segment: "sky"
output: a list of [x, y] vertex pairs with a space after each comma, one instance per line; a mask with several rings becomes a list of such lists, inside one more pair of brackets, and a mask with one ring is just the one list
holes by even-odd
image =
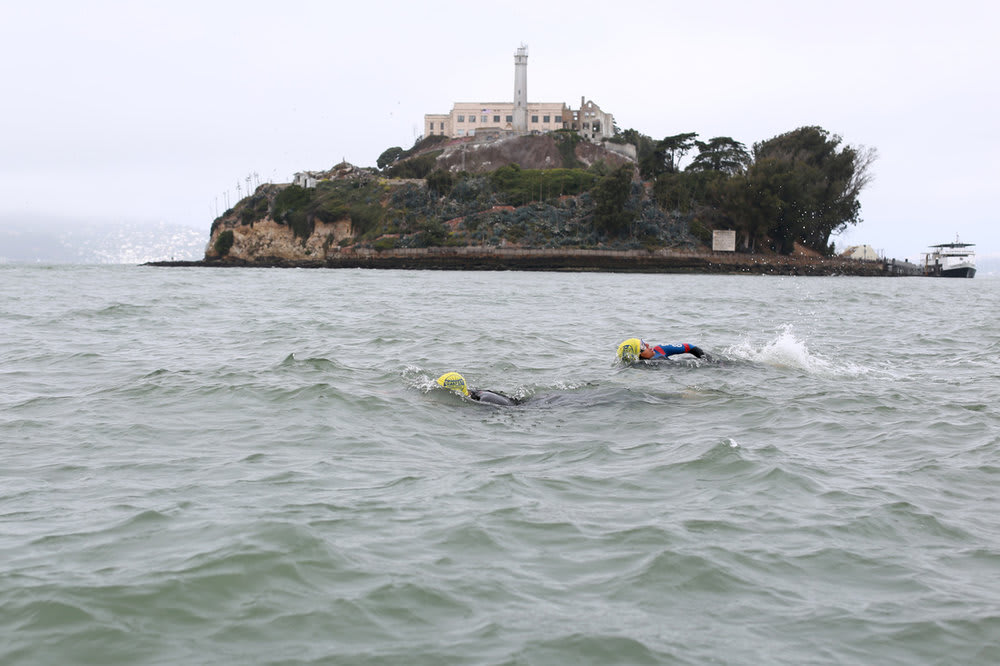
[[422, 130], [424, 113], [447, 113], [454, 102], [507, 101], [513, 98], [514, 52], [523, 43], [528, 47], [528, 102], [564, 102], [576, 108], [584, 96], [615, 116], [616, 124], [656, 138], [695, 131], [701, 140], [727, 135], [748, 146], [803, 126], [819, 125], [848, 145], [877, 150], [871, 183], [860, 197], [862, 222], [835, 238], [838, 248], [867, 243], [889, 258], [918, 260], [929, 245], [960, 240], [975, 243], [978, 256], [1000, 256], [1000, 229], [994, 197], [1000, 187], [1000, 4], [981, 0], [948, 2], [851, 0], [829, 3], [772, 0], [561, 2], [538, 0], [510, 13], [499, 3], [298, 0], [294, 3], [219, 0], [0, 2], [0, 228], [50, 219], [178, 224], [208, 231], [215, 216], [246, 193], [247, 182], [289, 182], [296, 171], [326, 169], [342, 161], [370, 167], [388, 146], [411, 147]]

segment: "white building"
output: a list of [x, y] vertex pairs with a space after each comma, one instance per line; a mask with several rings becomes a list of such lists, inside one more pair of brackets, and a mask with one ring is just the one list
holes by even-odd
[[845, 251], [841, 253], [841, 256], [847, 258], [865, 261], [878, 261], [880, 258], [876, 250], [869, 245], [859, 245], [857, 246], [849, 246]]
[[579, 109], [573, 109], [562, 102], [527, 102], [527, 46], [520, 46], [515, 55], [515, 73], [514, 100], [507, 102], [456, 102], [448, 114], [425, 114], [424, 136], [441, 135], [451, 137], [473, 136], [484, 131], [518, 134], [549, 132], [557, 130], [573, 130], [589, 140], [597, 142], [614, 135], [614, 120], [612, 114], [604, 112], [597, 104], [582, 97]]

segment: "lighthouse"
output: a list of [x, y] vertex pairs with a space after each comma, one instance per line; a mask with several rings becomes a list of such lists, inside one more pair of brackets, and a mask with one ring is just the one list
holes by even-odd
[[523, 44], [517, 50], [514, 57], [515, 65], [514, 103], [513, 114], [513, 130], [517, 133], [527, 133], [528, 128], [527, 93], [526, 87], [527, 83], [527, 46]]

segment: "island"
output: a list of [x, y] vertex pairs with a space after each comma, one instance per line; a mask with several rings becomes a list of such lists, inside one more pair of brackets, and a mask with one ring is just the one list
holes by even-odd
[[[490, 270], [606, 270], [610, 271], [758, 273], [801, 275], [916, 275], [919, 267], [893, 260], [866, 261], [835, 256], [831, 236], [860, 220], [860, 196], [875, 152], [843, 145], [841, 138], [819, 127], [802, 127], [753, 145], [751, 150], [727, 136], [700, 141], [694, 132], [654, 140], [634, 130], [616, 131], [611, 137], [592, 142], [575, 131], [558, 130], [544, 133], [486, 132], [464, 137], [429, 135], [408, 148], [388, 147], [373, 168], [342, 162], [327, 170], [296, 173], [291, 183], [264, 183], [214, 220], [204, 259], [199, 262], [154, 262], [161, 265]], [[712, 247], [717, 231], [730, 232], [735, 244], [725, 252]], [[698, 150], [684, 170], [679, 167], [683, 154]]]

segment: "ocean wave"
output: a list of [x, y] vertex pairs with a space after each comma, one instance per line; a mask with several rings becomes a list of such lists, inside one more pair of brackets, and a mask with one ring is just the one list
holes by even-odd
[[810, 351], [806, 342], [798, 337], [792, 325], [785, 325], [774, 338], [764, 343], [755, 343], [747, 339], [726, 348], [723, 353], [725, 358], [751, 362], [776, 368], [800, 370], [810, 374], [833, 377], [862, 375], [872, 372], [873, 368], [858, 362], [847, 359], [829, 359], [818, 353]]

